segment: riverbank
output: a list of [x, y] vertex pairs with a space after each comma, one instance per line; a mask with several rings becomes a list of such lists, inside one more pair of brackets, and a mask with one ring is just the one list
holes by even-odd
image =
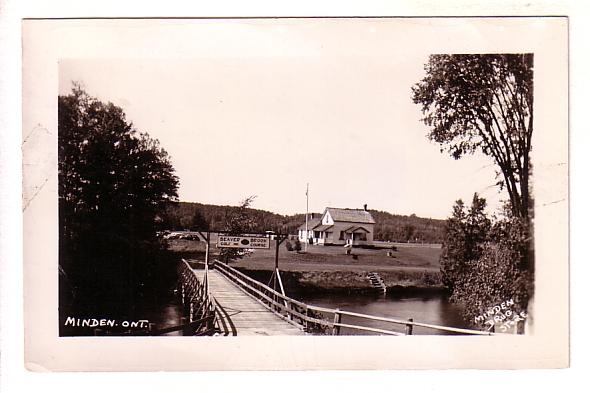
[[[316, 294], [331, 294], [374, 293], [375, 289], [371, 285], [368, 276], [369, 271], [357, 271], [337, 270], [323, 271], [319, 270], [309, 271], [299, 271], [289, 270], [280, 272], [282, 282], [286, 293], [290, 296]], [[443, 293], [444, 287], [441, 282], [439, 272], [417, 271], [395, 271], [379, 272], [387, 287], [388, 293], [401, 295], [416, 294]], [[272, 269], [252, 269], [241, 267], [235, 267], [241, 272], [258, 281], [272, 286]]]
[[[422, 247], [397, 247], [395, 251], [384, 249], [352, 249], [352, 255], [346, 255], [343, 247], [315, 246], [308, 246], [307, 252], [290, 252], [285, 249], [279, 249], [279, 267], [286, 292], [305, 293], [356, 293], [375, 292], [368, 277], [369, 272], [376, 272], [383, 280], [389, 293], [415, 293], [438, 292], [445, 290], [442, 283], [439, 265], [440, 248]], [[252, 277], [256, 276], [263, 279], [270, 278], [275, 261], [275, 256], [271, 250], [257, 250], [251, 255], [230, 264]]]
[[[288, 251], [282, 244], [279, 248], [279, 267], [283, 284], [287, 294], [370, 293], [374, 291], [368, 278], [370, 272], [377, 272], [387, 286], [388, 294], [424, 294], [436, 292], [444, 292], [439, 265], [440, 247], [410, 245], [406, 247], [399, 244], [394, 251], [390, 249], [366, 249], [354, 248], [351, 255], [346, 255], [343, 247], [332, 247], [309, 245], [306, 252]], [[274, 241], [271, 241], [271, 248], [254, 250], [251, 254], [239, 260], [230, 262], [230, 266], [265, 284], [269, 284], [275, 264], [275, 252]], [[204, 241], [179, 240], [171, 243], [171, 250], [188, 259], [204, 260]], [[210, 250], [210, 260], [217, 259], [219, 250], [213, 246]]]

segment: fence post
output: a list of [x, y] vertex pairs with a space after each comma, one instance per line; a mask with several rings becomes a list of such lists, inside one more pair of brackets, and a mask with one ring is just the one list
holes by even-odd
[[[406, 324], [406, 335], [412, 335], [413, 331], [413, 325], [411, 324]], [[413, 318], [409, 318], [408, 320], [409, 322], [413, 322]]]
[[525, 332], [525, 324], [523, 320], [518, 320], [516, 324], [516, 333], [519, 334], [524, 334]]
[[181, 325], [184, 325], [184, 327], [182, 331], [182, 335], [184, 336], [188, 336], [193, 334], [192, 333], [189, 326], [185, 326], [187, 325], [187, 318], [185, 317], [181, 317]]
[[207, 307], [207, 312], [206, 317], [207, 315], [206, 327], [207, 331], [208, 331], [214, 328], [215, 309], [213, 305]]
[[341, 322], [341, 315], [339, 311], [341, 310], [337, 309], [336, 309], [334, 313], [334, 321], [333, 319], [334, 325], [332, 331], [332, 335], [339, 335], [340, 333], [340, 326], [335, 325], [338, 324]]

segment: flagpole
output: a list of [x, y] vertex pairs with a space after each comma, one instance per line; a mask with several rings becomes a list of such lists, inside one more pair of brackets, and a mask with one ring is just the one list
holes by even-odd
[[309, 208], [308, 206], [308, 202], [309, 196], [308, 198], [309, 187], [309, 183], [307, 183], [306, 190], [306, 214], [305, 218], [306, 228], [305, 234], [306, 232], [306, 236], [304, 244], [304, 251], [307, 252], [307, 245], [309, 237], [308, 230], [308, 212]]

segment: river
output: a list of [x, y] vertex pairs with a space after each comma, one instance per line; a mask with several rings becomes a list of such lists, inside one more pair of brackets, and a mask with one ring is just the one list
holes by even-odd
[[[461, 314], [461, 306], [450, 302], [445, 295], [438, 293], [420, 295], [406, 295], [390, 294], [386, 296], [365, 294], [343, 295], [308, 295], [298, 296], [299, 300], [311, 305], [359, 313], [404, 320], [411, 318], [415, 321], [437, 325], [462, 328], [469, 328], [469, 324], [464, 319]], [[159, 329], [180, 324], [181, 308], [176, 297], [167, 295], [160, 304], [144, 308], [142, 315], [147, 319], [156, 324]], [[354, 317], [343, 316], [341, 323], [354, 324], [360, 324], [375, 328], [404, 332], [404, 326], [378, 321], [360, 320]], [[420, 327], [414, 327], [413, 334], [421, 335], [426, 334], [450, 334], [446, 332]], [[340, 335], [372, 335], [380, 333], [342, 328]], [[182, 335], [180, 331], [167, 334], [168, 335]]]
[[[325, 294], [321, 295], [299, 294], [295, 297], [301, 301], [308, 304], [333, 309], [337, 309], [376, 316], [404, 320], [411, 318], [416, 322], [421, 322], [436, 325], [461, 328], [470, 328], [469, 324], [462, 317], [460, 306], [450, 302], [443, 293], [436, 292], [432, 293], [413, 294], [391, 294], [386, 295], [368, 294]], [[138, 310], [142, 317], [156, 324], [156, 328], [160, 329], [181, 324], [181, 308], [177, 297], [171, 293], [167, 293], [166, 296], [162, 296], [156, 304], [145, 305]], [[397, 331], [401, 333], [405, 332], [406, 327], [381, 321], [373, 321], [347, 316], [343, 316], [341, 323], [352, 324], [360, 324], [374, 328]], [[342, 328], [340, 335], [373, 335], [379, 333], [346, 328]], [[446, 332], [420, 327], [414, 327], [413, 334], [421, 335], [426, 334], [450, 334]], [[167, 335], [181, 335], [181, 332], [174, 332]]]
[[[449, 301], [444, 294], [436, 293], [423, 295], [406, 295], [390, 294], [385, 296], [381, 295], [328, 295], [302, 297], [301, 301], [313, 305], [346, 311], [404, 320], [411, 318], [416, 322], [420, 322], [438, 325], [462, 328], [469, 328], [469, 324], [464, 319], [461, 314], [461, 307]], [[369, 321], [363, 319], [361, 325], [382, 329], [404, 332], [404, 326], [397, 325], [380, 321]], [[413, 334], [450, 334], [442, 331], [419, 327], [414, 327]], [[340, 335], [371, 335], [379, 333], [342, 328]], [[361, 320], [355, 317], [343, 316], [341, 323], [352, 324], [361, 324]]]

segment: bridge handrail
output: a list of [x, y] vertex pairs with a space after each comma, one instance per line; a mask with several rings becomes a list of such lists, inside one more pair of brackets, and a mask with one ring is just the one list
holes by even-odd
[[263, 289], [276, 296], [288, 301], [301, 307], [307, 307], [308, 305], [302, 302], [284, 295], [281, 293], [271, 288], [248, 276], [234, 268], [222, 262], [216, 260], [214, 266], [216, 269], [219, 265], [224, 269], [226, 269], [235, 274], [249, 283], [253, 284], [258, 287]]
[[[307, 304], [301, 302], [286, 296], [251, 278], [222, 262], [216, 260], [213, 266], [222, 273], [229, 279], [239, 285], [248, 294], [260, 302], [263, 306], [276, 314], [283, 319], [299, 327], [304, 326], [308, 323], [312, 323], [325, 326], [329, 328], [333, 328], [333, 323], [307, 315]], [[293, 317], [300, 319], [301, 324], [294, 322]], [[296, 308], [301, 308], [305, 313], [301, 312]], [[286, 317], [279, 312], [287, 313]], [[251, 286], [253, 285], [260, 289]]]
[[[458, 328], [442, 326], [418, 322], [402, 320], [392, 318], [375, 316], [366, 314], [362, 314], [348, 311], [338, 310], [322, 307], [312, 305], [308, 305], [308, 308], [319, 312], [332, 313], [338, 312], [339, 314], [344, 315], [371, 320], [387, 322], [395, 324], [404, 325], [408, 326], [409, 325], [451, 332], [478, 335], [493, 335], [492, 332], [474, 330], [470, 329]], [[349, 326], [343, 326], [343, 324], [336, 323], [335, 325], [339, 325], [345, 327], [351, 327]]]
[[[209, 291], [207, 274], [205, 274], [205, 281], [202, 283], [197, 279], [191, 266], [183, 257], [181, 260], [180, 271], [185, 273], [181, 273], [181, 276], [186, 273], [189, 277], [193, 277], [194, 282], [198, 293], [200, 293], [202, 297], [202, 301], [201, 306], [197, 308], [196, 314], [202, 311], [204, 316], [203, 320], [208, 322], [208, 329], [217, 323], [218, 315], [218, 311], [216, 308], [215, 304], [212, 300], [212, 297]], [[192, 298], [189, 302], [190, 306], [189, 317], [189, 323], [193, 321], [193, 305]], [[198, 294], [194, 294], [195, 297]]]
[[[234, 268], [216, 259], [213, 267], [240, 286], [252, 296], [264, 299], [266, 302], [260, 301], [264, 306], [285, 319], [285, 315], [280, 315], [277, 311], [286, 312], [289, 319], [295, 317], [303, 321], [322, 325], [332, 329], [337, 335], [340, 327], [369, 331], [392, 335], [404, 335], [404, 333], [384, 329], [372, 328], [367, 326], [341, 323], [340, 319], [343, 315], [362, 319], [386, 322], [406, 327], [406, 334], [411, 334], [413, 326], [454, 333], [489, 336], [498, 334], [493, 332], [450, 327], [398, 319], [377, 316], [310, 305], [286, 296], [255, 280]], [[306, 314], [310, 311], [334, 315], [334, 321], [315, 318]], [[305, 315], [291, 306], [295, 305], [303, 310]]]

